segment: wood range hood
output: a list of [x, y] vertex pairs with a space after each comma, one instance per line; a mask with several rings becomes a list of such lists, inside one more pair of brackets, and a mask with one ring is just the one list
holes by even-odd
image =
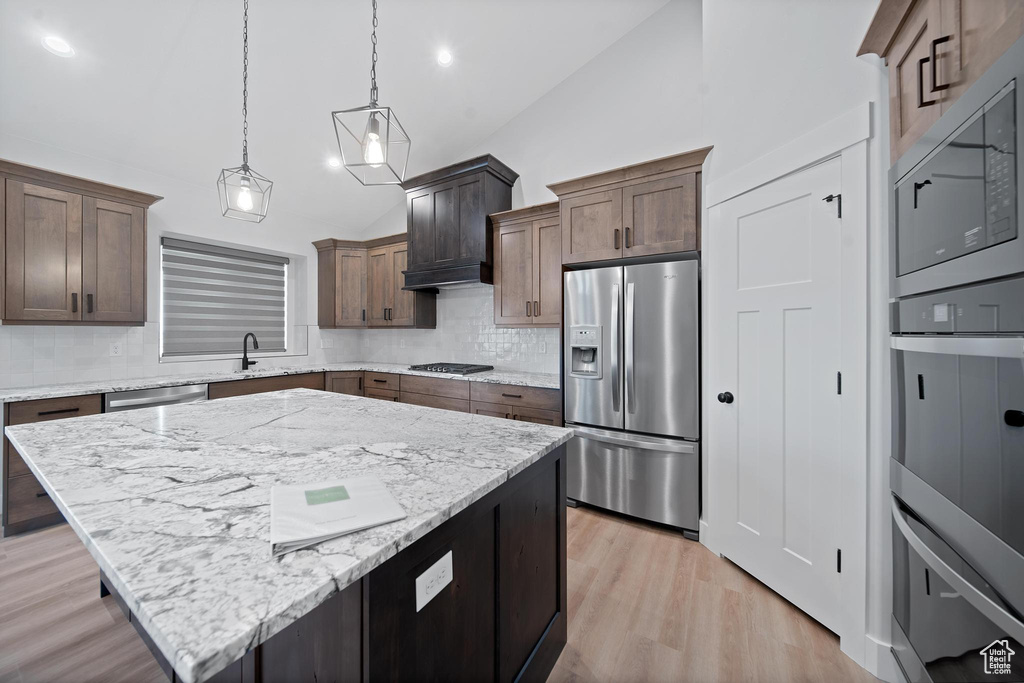
[[402, 185], [407, 197], [408, 260], [404, 290], [435, 290], [440, 287], [471, 283], [493, 283], [492, 266], [492, 232], [488, 215], [511, 209], [511, 190], [519, 175], [492, 155], [484, 155], [408, 179]]

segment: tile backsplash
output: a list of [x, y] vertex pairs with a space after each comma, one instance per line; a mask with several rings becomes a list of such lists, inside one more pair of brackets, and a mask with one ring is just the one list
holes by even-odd
[[[493, 324], [493, 293], [490, 285], [476, 285], [442, 290], [437, 301], [437, 330], [320, 330], [315, 326], [295, 326], [292, 355], [259, 358], [260, 368], [353, 361], [420, 363], [439, 361], [489, 364], [499, 368], [536, 372], [557, 373], [559, 369], [559, 329], [497, 329]], [[237, 356], [220, 360], [159, 362], [159, 322], [149, 322], [143, 327], [41, 326], [0, 325], [0, 388], [223, 371], [227, 372], [240, 368]], [[112, 343], [120, 346], [121, 356], [110, 356]]]

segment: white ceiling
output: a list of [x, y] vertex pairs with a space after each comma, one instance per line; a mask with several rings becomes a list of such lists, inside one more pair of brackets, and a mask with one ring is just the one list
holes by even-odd
[[[241, 163], [241, 0], [1, 0], [0, 5], [0, 131], [197, 184], [213, 185], [220, 168]], [[379, 101], [395, 110], [413, 141], [409, 173], [413, 175], [460, 160], [462, 155], [659, 8], [667, 0], [379, 0], [378, 69]], [[361, 187], [344, 169], [328, 170], [325, 159], [337, 153], [330, 111], [364, 105], [368, 100], [370, 0], [250, 0], [249, 141], [251, 167], [275, 181], [273, 207], [336, 225], [345, 232], [361, 230], [403, 198], [399, 188]], [[45, 34], [58, 34], [74, 46], [77, 56], [67, 60], [44, 51], [39, 43]], [[443, 45], [452, 51], [455, 64], [445, 69], [436, 64], [436, 51]]]

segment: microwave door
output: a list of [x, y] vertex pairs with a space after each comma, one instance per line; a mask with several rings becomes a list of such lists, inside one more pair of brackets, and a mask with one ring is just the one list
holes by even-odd
[[622, 267], [568, 271], [564, 277], [564, 360], [565, 422], [615, 429], [623, 429], [622, 302]]
[[673, 262], [625, 266], [624, 271], [624, 323], [625, 427], [628, 431], [695, 440], [699, 438], [698, 285], [698, 261], [689, 260]]

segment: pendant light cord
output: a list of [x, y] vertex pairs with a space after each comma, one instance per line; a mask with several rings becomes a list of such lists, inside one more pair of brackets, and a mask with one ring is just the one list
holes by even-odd
[[243, 162], [242, 167], [247, 173], [248, 169], [247, 136], [247, 79], [248, 57], [248, 32], [247, 28], [248, 18], [248, 0], [243, 0], [243, 5], [244, 9], [243, 16], [243, 103], [242, 107], [243, 121], [243, 139], [242, 152]]
[[376, 106], [378, 93], [376, 81], [377, 45], [376, 29], [378, 25], [377, 12], [377, 0], [372, 0], [372, 31], [371, 35], [372, 51], [372, 56], [370, 74], [371, 79], [370, 98], [370, 106]]

